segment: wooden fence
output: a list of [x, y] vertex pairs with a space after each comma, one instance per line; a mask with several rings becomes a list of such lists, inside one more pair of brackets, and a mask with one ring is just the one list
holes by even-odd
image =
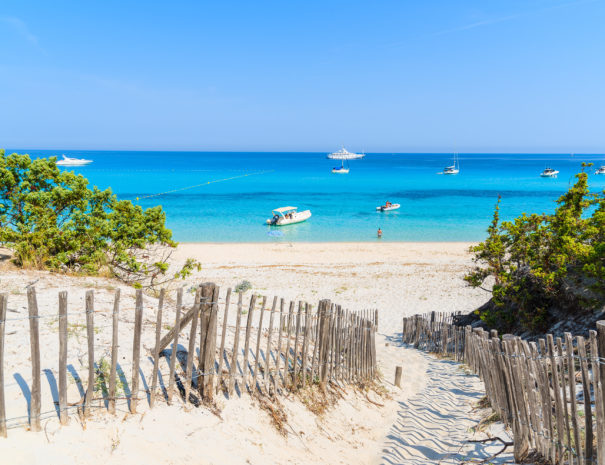
[[[54, 315], [39, 315], [35, 287], [27, 288], [28, 317], [7, 318], [8, 294], [0, 294], [0, 437], [7, 435], [4, 372], [5, 327], [15, 320], [29, 319], [32, 373], [30, 411], [27, 417], [31, 431], [40, 431], [41, 410], [39, 320], [46, 317], [58, 318], [58, 392], [57, 409], [61, 424], [67, 423], [69, 410], [76, 409], [84, 417], [93, 404], [99, 367], [95, 358], [95, 315], [103, 314], [111, 317], [112, 336], [108, 386], [102, 397], [110, 413], [115, 413], [117, 399], [126, 400], [131, 413], [136, 412], [140, 393], [147, 393], [150, 409], [154, 406], [158, 393], [159, 360], [171, 344], [168, 384], [162, 391], [168, 403], [172, 402], [176, 391], [186, 403], [210, 402], [220, 390], [229, 398], [235, 390], [271, 394], [294, 390], [316, 382], [324, 391], [329, 382], [351, 383], [373, 378], [376, 372], [375, 334], [378, 312], [374, 310], [351, 312], [326, 300], [321, 300], [316, 310], [306, 303], [287, 302], [275, 296], [269, 310], [266, 297], [251, 296], [247, 306], [240, 292], [233, 303], [231, 288], [226, 291], [223, 308], [219, 309], [219, 287], [212, 283], [204, 283], [197, 288], [193, 305], [188, 309], [183, 307], [183, 289], [177, 290], [174, 325], [162, 335], [164, 309], [167, 300], [164, 290], [160, 293], [154, 328], [155, 344], [149, 355], [154, 359], [150, 383], [140, 371], [141, 340], [144, 304], [143, 291], [137, 290], [132, 335], [132, 366], [129, 387], [130, 395], [125, 398], [116, 396], [117, 377], [125, 374], [118, 373], [120, 290], [115, 291], [113, 309], [109, 311], [96, 310], [93, 290], [86, 292], [84, 312], [68, 312], [66, 291], [58, 295], [58, 313]], [[87, 365], [87, 385], [82, 399], [75, 403], [67, 402], [68, 316], [86, 315]], [[183, 370], [177, 374], [177, 358], [180, 336], [188, 328], [189, 332], [187, 355]], [[227, 338], [229, 311], [235, 311], [235, 325], [233, 337]], [[151, 388], [139, 389], [140, 378]], [[196, 366], [194, 360], [197, 346], [200, 351]]]
[[605, 321], [598, 321], [596, 331], [590, 331], [587, 339], [581, 336], [574, 337], [569, 333], [555, 338], [550, 334], [536, 342], [528, 342], [512, 335], [504, 335], [500, 338], [497, 332], [452, 325], [452, 315], [434, 313], [403, 318], [403, 342], [429, 351], [452, 355], [457, 360], [466, 362], [482, 379], [491, 405], [506, 425], [512, 429], [515, 460], [522, 461], [533, 449], [554, 464], [590, 464], [605, 465]]

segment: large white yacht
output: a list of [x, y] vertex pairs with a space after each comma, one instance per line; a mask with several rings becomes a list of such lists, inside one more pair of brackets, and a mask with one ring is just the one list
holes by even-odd
[[58, 166], [82, 166], [87, 165], [93, 162], [92, 160], [84, 159], [80, 159], [76, 158], [68, 157], [63, 154], [62, 156], [62, 160], [57, 161], [56, 164]]
[[356, 159], [360, 159], [366, 156], [362, 153], [353, 153], [348, 151], [343, 147], [342, 149], [336, 152], [333, 152], [327, 155], [327, 158], [332, 159], [349, 160]]
[[601, 165], [595, 172], [595, 174], [600, 175], [605, 175], [605, 165]]
[[551, 168], [549, 167], [548, 167], [544, 169], [544, 170], [540, 175], [541, 177], [545, 177], [556, 178], [559, 173], [559, 171]]

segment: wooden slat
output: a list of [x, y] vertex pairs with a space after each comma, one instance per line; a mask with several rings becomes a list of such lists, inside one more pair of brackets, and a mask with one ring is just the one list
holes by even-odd
[[[184, 399], [185, 403], [189, 403], [190, 393], [192, 386], [193, 363], [195, 356], [195, 345], [197, 334], [197, 329], [199, 317], [199, 311], [195, 311], [191, 321], [186, 367], [185, 384], [185, 395]], [[196, 290], [194, 304], [193, 308], [200, 308], [200, 290], [199, 286]], [[197, 382], [202, 381], [198, 377]]]
[[89, 415], [90, 413], [91, 404], [94, 393], [95, 381], [95, 375], [94, 340], [94, 290], [90, 290], [86, 292], [85, 298], [86, 318], [87, 341], [88, 345], [88, 381], [83, 411], [85, 415]]
[[274, 392], [277, 393], [277, 388], [279, 384], [280, 369], [281, 359], [282, 337], [284, 321], [284, 299], [280, 299], [280, 304], [279, 325], [278, 332], [278, 340], [276, 356], [276, 366], [274, 378]]
[[[154, 407], [158, 382], [159, 362], [159, 352], [155, 351], [153, 353], [153, 363], [152, 380], [150, 396], [150, 408]], [[165, 289], [161, 289], [159, 297], [157, 314], [156, 316], [155, 347], [159, 347], [160, 340], [161, 340], [162, 318], [163, 305], [165, 296]]]
[[293, 317], [294, 307], [295, 303], [291, 300], [289, 307], [287, 322], [286, 341], [285, 363], [284, 370], [284, 388], [288, 388], [288, 384], [289, 384], [291, 380], [290, 361], [289, 363], [290, 357], [291, 333], [292, 333]]
[[[257, 382], [259, 365], [260, 349], [261, 340], [262, 332], [262, 326], [266, 303], [268, 297], [264, 296], [262, 302], [261, 309], [259, 319], [259, 324], [257, 334], [256, 348], [255, 352], [254, 371], [253, 377], [252, 390], [257, 389]], [[258, 387], [258, 388], [260, 392], [260, 387]]]
[[231, 362], [230, 368], [229, 391], [229, 397], [233, 394], [234, 389], [236, 380], [237, 368], [237, 363], [239, 348], [240, 331], [242, 311], [242, 294], [240, 291], [238, 294], [238, 299], [236, 319], [236, 325], [234, 339], [234, 343]]
[[303, 387], [307, 385], [308, 377], [308, 356], [311, 331], [311, 310], [310, 306], [307, 302], [305, 305], [305, 319], [302, 349], [302, 383]]
[[274, 315], [276, 311], [277, 301], [277, 296], [274, 296], [273, 302], [270, 315], [270, 319], [267, 338], [267, 343], [265, 355], [265, 366], [264, 379], [265, 389], [268, 393], [270, 379], [271, 377], [271, 372], [270, 368], [271, 364], [271, 347], [272, 335], [274, 319]]
[[592, 410], [590, 388], [590, 378], [588, 368], [588, 363], [585, 339], [581, 336], [576, 337], [578, 351], [578, 355], [580, 360], [580, 365], [584, 404], [584, 442], [585, 446], [584, 450], [585, 460], [587, 464], [592, 464], [594, 457], [594, 453], [593, 446], [594, 436], [592, 424]]
[[204, 372], [202, 373], [203, 387], [203, 400], [208, 402], [212, 401], [214, 394], [214, 384], [216, 368], [215, 358], [216, 354], [217, 327], [218, 311], [219, 287], [212, 283], [208, 283], [212, 292], [211, 296], [207, 332], [204, 350]]
[[244, 347], [243, 377], [243, 385], [247, 385], [247, 378], [249, 366], [250, 339], [252, 325], [252, 321], [257, 297], [254, 293], [251, 297], [249, 307], [246, 323], [246, 327]]
[[0, 295], [0, 437], [7, 438], [6, 419], [6, 410], [4, 386], [4, 357], [5, 335], [5, 323], [8, 304], [8, 296], [5, 292]]
[[[179, 328], [179, 330], [172, 332], [172, 350], [170, 358], [169, 371], [168, 400], [169, 405], [172, 401], [174, 391], [176, 362], [177, 357], [179, 336], [181, 325], [181, 313], [183, 290], [184, 289], [180, 288], [177, 291], [177, 298], [175, 316], [175, 325], [173, 329]], [[197, 309], [195, 306], [191, 310], [191, 315], [190, 322]]]
[[142, 329], [143, 301], [143, 293], [141, 289], [137, 289], [136, 293], [135, 316], [133, 342], [132, 382], [131, 386], [130, 413], [136, 413], [139, 395], [139, 380], [140, 376], [139, 372], [140, 360], [141, 333]]
[[120, 288], [115, 291], [112, 319], [112, 338], [111, 361], [108, 394], [109, 399], [108, 402], [108, 411], [113, 414], [115, 414], [115, 406], [117, 371], [118, 345], [119, 301], [120, 303]]
[[299, 365], [298, 361], [299, 355], [299, 339], [301, 327], [301, 321], [303, 304], [300, 300], [297, 314], [296, 319], [295, 339], [294, 346], [294, 356], [293, 358], [294, 362], [292, 379], [293, 383], [293, 387], [297, 386], [299, 382], [298, 378], [299, 376]]
[[598, 453], [598, 465], [605, 465], [605, 320], [597, 321], [597, 332], [594, 342], [596, 360], [594, 366], [599, 367], [599, 379], [600, 389], [598, 389], [598, 402], [599, 406], [597, 409], [597, 427], [598, 433], [597, 438], [597, 442], [600, 446]]
[[58, 374], [59, 380], [59, 411], [60, 423], [65, 426], [68, 422], [67, 399], [67, 321], [67, 298], [68, 296], [66, 291], [59, 292], [59, 370]]
[[232, 290], [229, 287], [225, 298], [225, 306], [223, 318], [223, 324], [221, 336], [221, 341], [219, 353], [218, 378], [216, 392], [220, 389], [222, 384], [223, 378], [223, 366], [224, 360], [226, 356], [225, 351], [225, 344], [226, 332], [228, 324], [228, 314], [230, 302], [231, 294]]

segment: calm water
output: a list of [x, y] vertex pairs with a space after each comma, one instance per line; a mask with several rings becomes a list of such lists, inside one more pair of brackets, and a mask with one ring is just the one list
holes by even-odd
[[[121, 199], [131, 199], [232, 177], [237, 178], [138, 201], [143, 208], [161, 204], [167, 213], [167, 222], [176, 240], [186, 242], [307, 241], [375, 241], [378, 227], [383, 229], [383, 241], [474, 241], [484, 238], [498, 194], [502, 195], [502, 216], [508, 219], [525, 212], [550, 212], [555, 208], [554, 200], [565, 191], [583, 161], [605, 164], [604, 155], [460, 154], [460, 174], [456, 176], [436, 175], [445, 166], [451, 164], [452, 154], [369, 154], [362, 160], [351, 161], [349, 175], [331, 174], [331, 168], [341, 162], [326, 159], [325, 153], [250, 153], [75, 151], [28, 151], [33, 156], [65, 155], [94, 159], [93, 165], [70, 169], [82, 174], [100, 188], [110, 187]], [[263, 224], [273, 208], [289, 205], [312, 210], [313, 217], [305, 223], [274, 229]], [[374, 208], [387, 200], [401, 204], [401, 208], [395, 212], [377, 213]], [[540, 178], [539, 174], [548, 164], [561, 172], [557, 179]], [[605, 189], [605, 176], [591, 175], [591, 190]], [[277, 237], [271, 232], [277, 230], [284, 234]]]

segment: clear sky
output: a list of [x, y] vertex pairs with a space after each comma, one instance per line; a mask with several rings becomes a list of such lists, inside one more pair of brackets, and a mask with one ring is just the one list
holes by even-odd
[[605, 0], [535, 0], [261, 1], [52, 1], [3, 0], [0, 4], [0, 148], [200, 150], [253, 150], [332, 151], [343, 145], [352, 150], [385, 151], [605, 152]]

